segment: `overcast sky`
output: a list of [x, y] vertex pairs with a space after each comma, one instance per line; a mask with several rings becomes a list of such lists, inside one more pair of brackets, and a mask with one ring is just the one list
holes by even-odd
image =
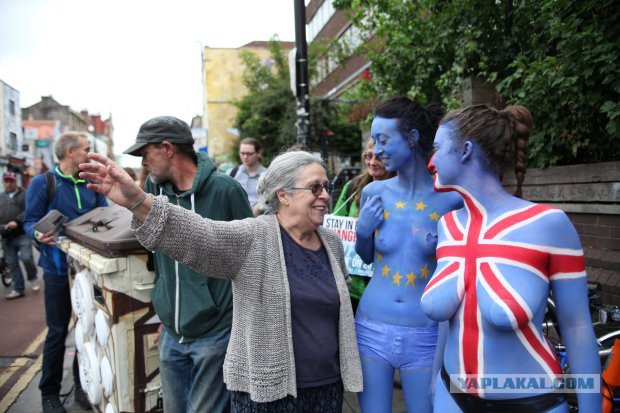
[[132, 143], [141, 123], [154, 116], [173, 115], [189, 122], [194, 115], [202, 113], [201, 46], [218, 47], [238, 47], [254, 40], [269, 40], [274, 34], [284, 41], [294, 41], [294, 8], [291, 0], [0, 0], [0, 79], [19, 91], [22, 108], [39, 102], [41, 96], [51, 95], [59, 102], [77, 111], [88, 109], [90, 113], [100, 113], [105, 119], [111, 112], [115, 129], [115, 152], [120, 153]]

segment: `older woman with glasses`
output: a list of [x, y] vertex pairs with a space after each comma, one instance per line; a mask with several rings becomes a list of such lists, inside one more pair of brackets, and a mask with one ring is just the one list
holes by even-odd
[[231, 394], [232, 412], [256, 412], [303, 411], [340, 412], [342, 408], [343, 390], [358, 392], [362, 390], [361, 368], [355, 335], [353, 316], [347, 289], [347, 271], [344, 261], [342, 244], [336, 234], [320, 226], [328, 208], [330, 189], [323, 161], [319, 157], [304, 151], [286, 152], [275, 158], [259, 182], [258, 192], [267, 208], [267, 215], [230, 222], [212, 221], [169, 203], [165, 197], [152, 197], [143, 192], [119, 166], [104, 156], [94, 153], [88, 155], [100, 164], [81, 164], [81, 177], [90, 180], [89, 188], [105, 195], [116, 203], [126, 207], [134, 214], [132, 226], [139, 240], [147, 249], [160, 251], [208, 276], [231, 279], [233, 287], [233, 319], [231, 337], [224, 365], [224, 379]]
[[[366, 169], [362, 173], [346, 183], [334, 209], [333, 214], [339, 216], [358, 217], [360, 208], [360, 202], [362, 191], [368, 184], [374, 181], [381, 181], [395, 176], [394, 172], [387, 172], [383, 163], [379, 156], [374, 155], [375, 141], [371, 138], [367, 141], [366, 151], [361, 155]], [[351, 283], [349, 286], [349, 290], [354, 313], [356, 310], [359, 302], [368, 283], [371, 279], [366, 276], [351, 274]]]

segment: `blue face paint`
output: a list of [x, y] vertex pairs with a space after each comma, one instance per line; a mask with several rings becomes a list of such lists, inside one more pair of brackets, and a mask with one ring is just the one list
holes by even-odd
[[392, 119], [377, 117], [372, 121], [371, 136], [375, 143], [374, 154], [382, 160], [387, 171], [390, 172], [398, 171], [404, 164], [413, 162], [412, 157], [413, 151], [408, 141], [407, 137], [403, 136], [398, 129], [398, 119]]
[[433, 145], [434, 153], [428, 165], [429, 172], [434, 175], [435, 185], [435, 189], [442, 185], [450, 185], [459, 174], [461, 163], [459, 158], [461, 155], [455, 147], [456, 143], [455, 139], [457, 135], [457, 131], [450, 125], [441, 125], [437, 131]]

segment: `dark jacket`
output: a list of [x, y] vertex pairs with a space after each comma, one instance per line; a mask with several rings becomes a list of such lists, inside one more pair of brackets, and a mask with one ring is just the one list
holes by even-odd
[[[26, 195], [26, 207], [24, 221], [24, 229], [27, 235], [35, 240], [33, 227], [48, 211], [55, 209], [62, 213], [70, 220], [82, 215], [98, 207], [107, 206], [107, 202], [104, 196], [86, 188], [87, 182], [83, 179], [76, 179], [72, 176], [64, 175], [57, 165], [54, 171], [56, 183], [56, 188], [53, 196], [49, 204], [47, 198], [46, 178], [43, 174], [35, 176], [29, 185]], [[40, 256], [38, 264], [45, 272], [61, 276], [67, 276], [67, 263], [66, 254], [56, 247], [40, 243]]]
[[[157, 314], [168, 331], [180, 342], [190, 342], [207, 334], [230, 328], [232, 320], [232, 291], [230, 281], [205, 277], [183, 264], [178, 263], [178, 275], [175, 266], [175, 260], [164, 254], [156, 252], [155, 257], [157, 279], [152, 295], [152, 300]], [[144, 189], [149, 193], [167, 195], [169, 201], [213, 220], [228, 221], [250, 217], [252, 213], [246, 194], [237, 181], [227, 175], [216, 172], [215, 165], [205, 154], [199, 153], [197, 171], [192, 188], [182, 193], [177, 194], [171, 181], [158, 186], [148, 178]], [[192, 195], [194, 195], [194, 204], [192, 207]], [[177, 296], [177, 277], [179, 290]], [[174, 314], [178, 303], [178, 312]]]
[[5, 192], [0, 194], [0, 225], [4, 225], [11, 221], [15, 221], [18, 225], [18, 227], [12, 230], [8, 230], [2, 236], [6, 238], [10, 238], [15, 237], [24, 233], [22, 225], [23, 225], [23, 221], [26, 202], [26, 193], [24, 189], [20, 187], [18, 187], [15, 194], [12, 198]]

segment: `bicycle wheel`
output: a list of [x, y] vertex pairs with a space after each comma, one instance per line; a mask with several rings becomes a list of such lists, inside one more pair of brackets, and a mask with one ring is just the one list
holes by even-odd
[[562, 339], [556, 312], [555, 304], [552, 298], [550, 296], [547, 301], [547, 304], [543, 321], [542, 330], [543, 334], [548, 341], [552, 344], [556, 351], [563, 351], [564, 347], [562, 344]]
[[2, 282], [5, 287], [10, 287], [12, 283], [12, 275], [10, 270], [4, 258], [0, 258], [0, 271], [2, 279]]

